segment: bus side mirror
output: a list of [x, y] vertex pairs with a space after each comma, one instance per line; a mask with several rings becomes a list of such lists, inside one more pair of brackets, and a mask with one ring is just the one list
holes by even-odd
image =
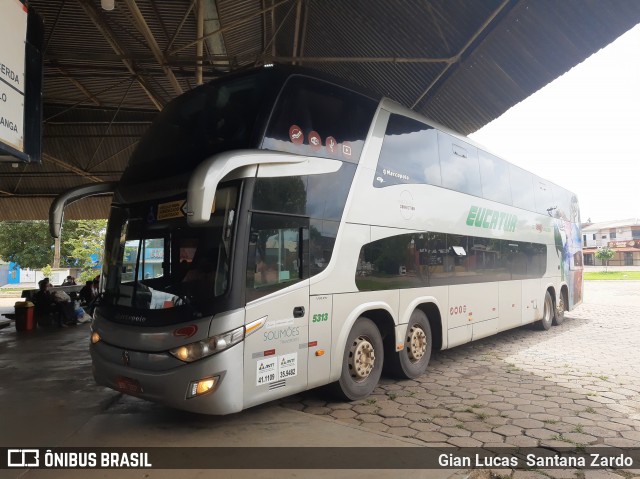
[[51, 206], [49, 212], [49, 227], [51, 236], [55, 238], [59, 238], [62, 225], [64, 213], [64, 209], [70, 204], [76, 201], [90, 196], [106, 194], [112, 194], [115, 190], [115, 183], [98, 183], [78, 187], [68, 190], [56, 197]]
[[278, 164], [301, 163], [307, 161], [308, 157], [264, 150], [234, 150], [216, 155], [200, 163], [190, 177], [187, 195], [187, 219], [190, 225], [201, 225], [207, 223], [210, 219], [216, 191], [219, 184], [224, 178], [242, 168], [264, 164]]

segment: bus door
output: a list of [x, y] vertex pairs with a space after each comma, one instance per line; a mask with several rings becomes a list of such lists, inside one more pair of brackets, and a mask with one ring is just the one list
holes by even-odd
[[244, 355], [244, 403], [246, 407], [307, 389], [307, 372], [309, 296], [308, 263], [303, 260], [308, 250], [309, 218], [261, 213], [252, 213], [248, 254], [247, 283], [247, 300], [245, 320], [247, 331]]

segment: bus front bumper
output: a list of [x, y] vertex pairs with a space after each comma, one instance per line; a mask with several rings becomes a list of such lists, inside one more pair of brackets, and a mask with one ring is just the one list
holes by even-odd
[[[149, 370], [154, 366], [150, 363], [146, 369], [126, 366], [129, 352], [121, 348], [101, 342], [90, 345], [94, 379], [99, 384], [120, 392], [183, 410], [210, 415], [222, 415], [238, 412], [243, 409], [243, 342], [212, 356], [190, 363], [183, 363], [166, 370]], [[192, 383], [212, 377], [217, 379], [213, 389], [201, 395], [189, 397], [193, 388]], [[113, 358], [123, 358], [119, 364]]]

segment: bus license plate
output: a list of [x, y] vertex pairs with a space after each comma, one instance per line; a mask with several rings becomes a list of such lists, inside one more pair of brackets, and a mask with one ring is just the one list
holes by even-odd
[[135, 395], [137, 394], [141, 394], [143, 391], [141, 384], [136, 380], [131, 378], [125, 377], [118, 377], [116, 380], [116, 385], [117, 389], [124, 393], [129, 394]]

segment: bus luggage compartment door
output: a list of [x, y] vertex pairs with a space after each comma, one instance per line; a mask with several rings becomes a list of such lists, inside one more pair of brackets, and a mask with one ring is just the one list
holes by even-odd
[[522, 280], [522, 324], [526, 324], [531, 323], [542, 318], [544, 307], [544, 297], [545, 293], [540, 286], [540, 279], [528, 279], [526, 280]]
[[475, 283], [477, 284], [454, 285], [449, 288], [449, 300], [448, 321], [450, 346], [481, 338], [497, 332], [499, 311], [498, 294], [498, 283]]

